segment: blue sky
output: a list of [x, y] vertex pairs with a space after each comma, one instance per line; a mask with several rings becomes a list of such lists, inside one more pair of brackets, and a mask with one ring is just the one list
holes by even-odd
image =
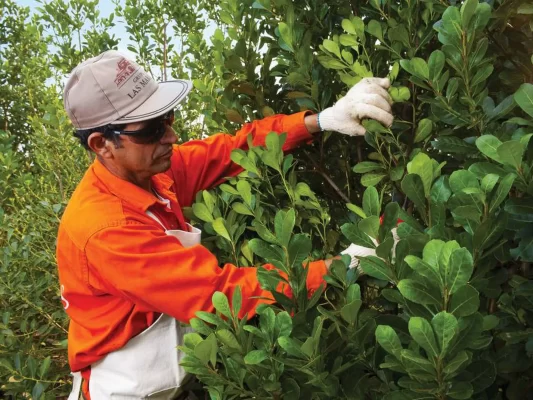
[[[135, 58], [134, 54], [127, 50], [127, 46], [130, 42], [123, 23], [122, 23], [120, 18], [115, 18], [115, 26], [111, 30], [111, 31], [119, 41], [118, 50], [128, 55], [133, 58]], [[102, 17], [107, 17], [114, 11], [115, 7], [114, 2], [107, 0], [100, 0], [99, 5], [100, 12]], [[35, 0], [14, 0], [18, 5], [31, 7], [32, 10], [40, 6], [39, 2]], [[204, 37], [210, 44], [210, 38], [214, 32], [216, 26], [210, 25], [204, 32]]]
[[[132, 53], [128, 51], [126, 47], [129, 42], [127, 33], [124, 27], [124, 24], [119, 21], [121, 20], [115, 17], [115, 25], [111, 31], [119, 41], [118, 50], [126, 54], [132, 55]], [[106, 17], [110, 15], [115, 9], [115, 5], [111, 1], [107, 0], [100, 0], [99, 7], [102, 17]], [[29, 8], [33, 9], [41, 5], [35, 0], [14, 0], [18, 5], [31, 7]]]

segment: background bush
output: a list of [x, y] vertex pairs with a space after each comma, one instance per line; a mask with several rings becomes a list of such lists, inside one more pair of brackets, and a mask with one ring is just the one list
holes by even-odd
[[[533, 286], [531, 266], [533, 259], [533, 165], [532, 4], [522, 0], [484, 1], [390, 0], [350, 1], [226, 0], [215, 5], [202, 1], [128, 1], [117, 4], [113, 15], [100, 16], [97, 1], [45, 1], [33, 13], [9, 0], [2, 0], [0, 67], [0, 176], [2, 183], [0, 202], [0, 389], [7, 396], [41, 398], [63, 397], [70, 391], [66, 353], [67, 319], [62, 309], [54, 259], [55, 235], [62, 211], [91, 158], [75, 141], [59, 97], [64, 76], [80, 61], [119, 44], [109, 30], [119, 19], [126, 27], [131, 43], [129, 48], [157, 79], [176, 77], [194, 79], [195, 89], [180, 110], [175, 127], [182, 142], [220, 131], [234, 131], [244, 122], [274, 114], [324, 109], [365, 76], [390, 76], [396, 121], [390, 130], [372, 121], [365, 122], [368, 132], [363, 139], [324, 132], [313, 144], [284, 157], [280, 150], [284, 136], [270, 135], [266, 147], [233, 152], [233, 158], [245, 171], [214, 190], [201, 192], [187, 214], [203, 227], [205, 244], [224, 262], [258, 266], [267, 260], [286, 273], [285, 277], [257, 268], [262, 285], [272, 289], [284, 278], [294, 291], [292, 299], [275, 292], [276, 305], [261, 307], [257, 319], [238, 319], [240, 293], [212, 296], [218, 314], [199, 313], [184, 347], [186, 368], [201, 379], [213, 399], [249, 398], [280, 399], [516, 399], [533, 398]], [[336, 255], [351, 242], [376, 248], [377, 256], [360, 260], [365, 277], [335, 261], [324, 290], [306, 293], [304, 261]], [[397, 247], [390, 232], [400, 217]], [[214, 32], [207, 41], [203, 32]]]

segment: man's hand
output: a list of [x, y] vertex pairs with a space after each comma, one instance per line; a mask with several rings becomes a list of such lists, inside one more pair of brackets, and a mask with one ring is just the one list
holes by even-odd
[[364, 135], [366, 131], [360, 122], [367, 118], [376, 120], [387, 127], [392, 126], [393, 118], [391, 108], [392, 101], [387, 91], [390, 86], [390, 82], [388, 78], [364, 78], [349, 90], [348, 93], [335, 104], [319, 113], [318, 118], [319, 127], [323, 130], [330, 130], [352, 136], [359, 135]]

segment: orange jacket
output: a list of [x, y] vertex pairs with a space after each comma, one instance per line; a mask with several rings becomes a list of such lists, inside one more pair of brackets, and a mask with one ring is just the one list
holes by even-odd
[[[180, 207], [192, 205], [197, 191], [219, 184], [225, 177], [238, 174], [242, 169], [230, 160], [230, 152], [235, 148], [247, 149], [247, 136], [252, 133], [254, 145], [262, 145], [269, 131], [288, 132], [288, 137], [283, 150], [289, 150], [313, 139], [304, 125], [305, 112], [288, 116], [274, 116], [245, 125], [235, 136], [218, 134], [201, 141], [193, 141], [174, 147], [170, 171], [152, 177], [153, 188], [163, 197], [170, 200], [172, 211], [166, 211], [163, 203], [150, 193], [112, 175], [98, 160], [90, 167], [73, 194], [60, 223], [57, 246], [57, 259], [63, 304], [70, 319], [68, 347], [71, 371], [88, 370], [89, 366], [111, 352], [124, 346], [130, 339], [150, 326], [162, 312], [184, 322], [194, 317], [196, 311], [213, 311], [211, 296], [216, 291], [221, 291], [230, 296], [236, 286], [240, 286], [243, 294], [242, 314], [253, 315], [260, 301], [251, 297], [268, 295], [259, 287], [255, 268], [238, 268], [230, 264], [220, 268], [214, 255], [201, 245], [184, 248], [172, 237], [166, 236], [161, 226], [145, 214], [148, 208], [162, 218], [168, 228], [177, 224], [177, 229], [184, 229], [185, 220]], [[326, 268], [323, 261], [309, 264], [308, 287], [312, 292], [322, 284]]]

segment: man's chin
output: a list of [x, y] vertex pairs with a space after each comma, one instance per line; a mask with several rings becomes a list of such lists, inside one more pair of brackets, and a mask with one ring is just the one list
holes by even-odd
[[165, 172], [170, 168], [171, 164], [171, 163], [170, 159], [162, 159], [157, 161], [160, 161], [155, 165], [154, 166], [153, 171], [154, 169], [154, 174], [157, 174]]

